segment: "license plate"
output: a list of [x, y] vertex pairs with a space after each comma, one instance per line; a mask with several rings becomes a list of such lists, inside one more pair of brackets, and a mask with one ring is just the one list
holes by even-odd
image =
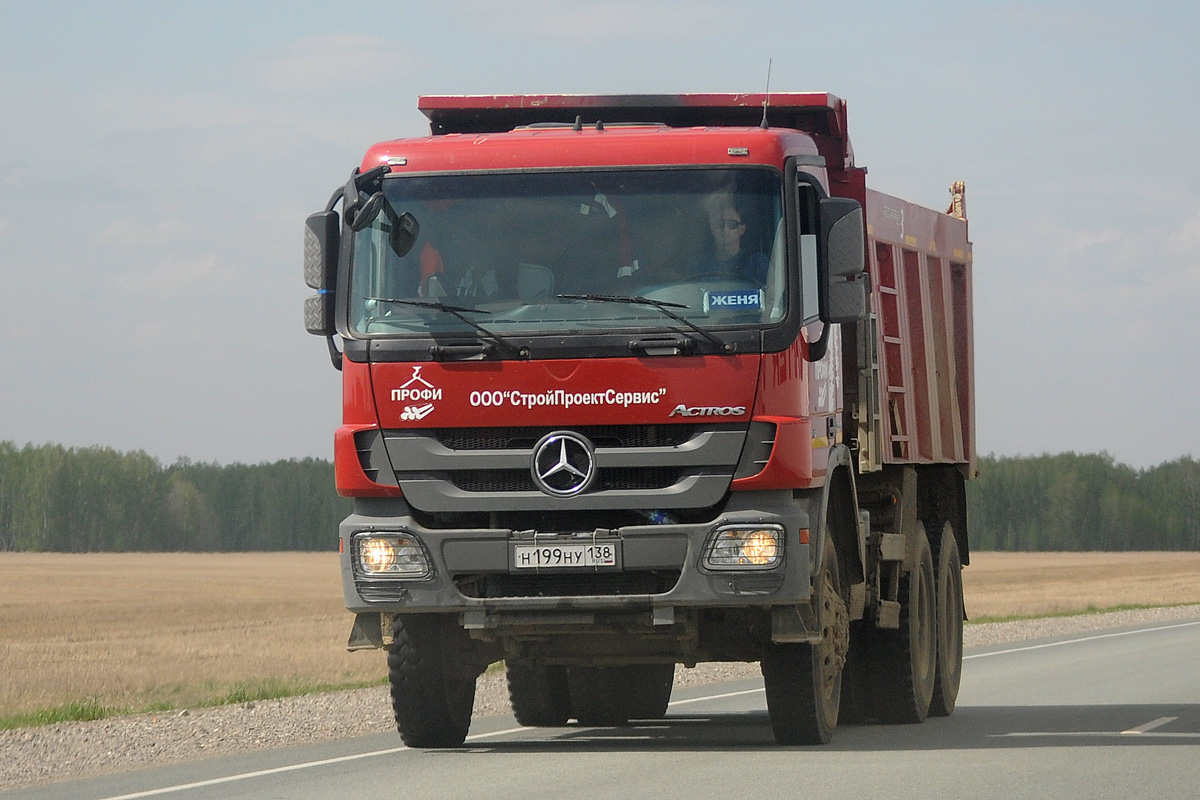
[[617, 552], [615, 543], [573, 543], [569, 544], [539, 545], [514, 545], [513, 561], [515, 569], [541, 569], [599, 567], [615, 567], [617, 563]]

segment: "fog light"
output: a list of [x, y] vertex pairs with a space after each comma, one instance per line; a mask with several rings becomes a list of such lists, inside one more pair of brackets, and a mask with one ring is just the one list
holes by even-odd
[[731, 527], [718, 530], [711, 539], [705, 553], [704, 562], [706, 567], [717, 570], [769, 569], [779, 565], [782, 555], [783, 529], [777, 526], [758, 526], [754, 527]]
[[419, 578], [429, 574], [430, 566], [424, 550], [416, 536], [401, 534], [363, 534], [356, 537], [355, 541], [357, 553], [357, 570], [365, 576], [377, 576]]

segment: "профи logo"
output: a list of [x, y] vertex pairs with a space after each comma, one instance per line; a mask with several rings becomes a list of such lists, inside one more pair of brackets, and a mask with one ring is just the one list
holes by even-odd
[[435, 408], [433, 401], [442, 399], [442, 390], [421, 376], [422, 365], [415, 365], [413, 369], [412, 377], [398, 388], [392, 389], [392, 401], [404, 402], [425, 401], [419, 404], [411, 404], [404, 407], [400, 416], [401, 421], [414, 421], [422, 419], [431, 413]]

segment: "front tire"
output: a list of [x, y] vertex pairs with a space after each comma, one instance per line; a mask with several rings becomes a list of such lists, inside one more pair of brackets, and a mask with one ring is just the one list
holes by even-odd
[[840, 704], [842, 672], [848, 648], [849, 628], [847, 608], [841, 593], [840, 573], [833, 541], [827, 537], [824, 543], [824, 553], [814, 589], [818, 594], [818, 612], [822, 638], [816, 645], [767, 643], [764, 648], [761, 666], [766, 692], [768, 711], [776, 741], [784, 745], [808, 745], [825, 744], [830, 741], [837, 724]]
[[445, 619], [438, 614], [397, 616], [394, 625], [394, 642], [388, 653], [389, 679], [395, 721], [402, 740], [407, 746], [415, 748], [452, 747], [462, 744], [469, 730], [477, 675], [466, 675], [454, 655], [462, 651], [451, 637], [466, 635], [451, 619]]

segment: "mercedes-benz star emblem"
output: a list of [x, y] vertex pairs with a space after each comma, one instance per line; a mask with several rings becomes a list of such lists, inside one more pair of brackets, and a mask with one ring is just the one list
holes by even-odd
[[577, 434], [565, 431], [555, 431], [541, 438], [535, 447], [532, 461], [531, 470], [536, 485], [545, 493], [562, 497], [575, 495], [585, 490], [591, 483], [595, 475], [595, 461], [593, 447], [587, 439]]

